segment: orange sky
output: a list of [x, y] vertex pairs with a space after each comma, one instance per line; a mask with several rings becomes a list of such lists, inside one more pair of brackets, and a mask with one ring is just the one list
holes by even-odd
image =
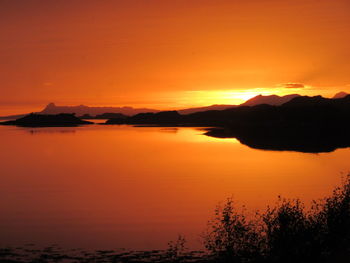
[[[115, 105], [143, 106], [164, 109], [214, 104], [235, 104], [257, 94], [281, 94], [296, 93], [312, 95], [319, 94], [330, 96], [341, 90], [350, 92], [350, 48], [350, 2], [346, 0], [247, 0], [243, 1], [229, 0], [94, 0], [55, 0], [0, 0], [0, 115], [39, 110], [50, 101], [58, 104]], [[286, 88], [286, 83], [302, 83], [304, 88]]]

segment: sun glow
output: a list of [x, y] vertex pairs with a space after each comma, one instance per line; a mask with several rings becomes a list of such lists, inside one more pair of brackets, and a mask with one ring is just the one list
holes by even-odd
[[252, 89], [248, 89], [226, 90], [204, 91], [205, 90], [190, 91], [186, 92], [185, 100], [183, 101], [185, 105], [188, 102], [192, 102], [192, 105], [198, 105], [203, 106], [216, 104], [220, 104], [237, 105], [241, 104], [250, 99], [258, 95], [271, 95], [273, 94], [281, 96], [294, 93], [301, 93], [299, 89], [274, 88], [273, 89], [269, 88], [256, 88]]

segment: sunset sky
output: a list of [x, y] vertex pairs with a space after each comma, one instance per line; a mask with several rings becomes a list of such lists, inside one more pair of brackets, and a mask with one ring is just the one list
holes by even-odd
[[215, 104], [236, 104], [258, 94], [286, 94], [293, 93], [330, 96], [339, 91], [350, 91], [350, 0], [344, 0], [182, 0], [24, 0], [0, 0], [0, 115], [20, 113], [39, 110], [51, 101], [60, 105], [123, 106], [146, 107], [168, 109]]

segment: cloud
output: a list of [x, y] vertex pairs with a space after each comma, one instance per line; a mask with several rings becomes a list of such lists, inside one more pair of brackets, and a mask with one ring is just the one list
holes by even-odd
[[285, 88], [300, 89], [305, 88], [305, 85], [301, 83], [283, 83], [285, 84], [281, 84], [278, 86]]

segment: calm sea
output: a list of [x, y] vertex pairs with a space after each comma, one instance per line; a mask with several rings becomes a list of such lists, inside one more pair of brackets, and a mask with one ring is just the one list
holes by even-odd
[[331, 153], [312, 154], [306, 153], [256, 150], [241, 144], [236, 139], [218, 139], [203, 135], [203, 130], [196, 128], [171, 128], [91, 125], [77, 128], [25, 128], [0, 126], [0, 246], [32, 243], [42, 246], [54, 244], [69, 248], [105, 248], [152, 249], [165, 248], [168, 241], [176, 239], [179, 233], [184, 235], [192, 248], [201, 248], [200, 235], [205, 229], [207, 221], [212, 218], [215, 205], [232, 196], [239, 206], [244, 205], [252, 212], [275, 203], [278, 195], [288, 198], [299, 198], [307, 203], [330, 194], [333, 188], [341, 182], [341, 176], [350, 171], [350, 149], [339, 149]]

